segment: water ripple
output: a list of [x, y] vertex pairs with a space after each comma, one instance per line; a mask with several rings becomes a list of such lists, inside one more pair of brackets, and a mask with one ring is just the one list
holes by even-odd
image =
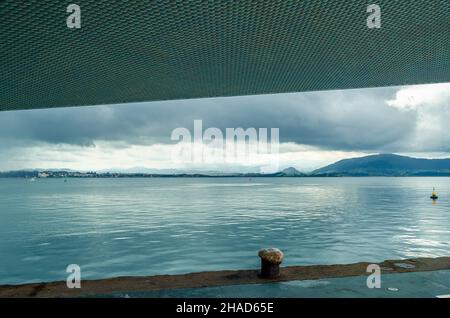
[[[411, 257], [432, 257], [450, 255], [450, 200], [450, 180], [446, 178], [263, 178], [251, 181], [246, 178], [194, 179], [100, 179], [72, 180], [66, 184], [57, 179], [39, 180], [32, 184], [20, 179], [0, 179], [0, 284], [31, 282], [66, 279], [67, 264], [80, 264], [84, 278], [89, 279], [119, 276], [181, 273], [210, 270], [250, 268], [258, 267], [257, 250], [262, 247], [275, 246], [285, 251], [287, 265], [345, 263]], [[441, 199], [434, 206], [429, 199], [429, 192], [434, 186], [439, 189]]]

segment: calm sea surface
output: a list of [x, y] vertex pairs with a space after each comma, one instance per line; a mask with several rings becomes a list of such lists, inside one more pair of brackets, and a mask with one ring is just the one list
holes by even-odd
[[[23, 179], [0, 179], [0, 284], [12, 284], [67, 279], [66, 267], [70, 264], [81, 265], [82, 279], [102, 278], [127, 275], [147, 275], [227, 269], [258, 268], [259, 264], [257, 253], [261, 247], [277, 247], [285, 251], [285, 265], [346, 263], [423, 256], [432, 257], [450, 255], [450, 178], [220, 178], [198, 179], [181, 178], [167, 179], [70, 179], [65, 183], [60, 179], [39, 179], [33, 182]], [[435, 204], [429, 199], [433, 186], [437, 188], [441, 199]]]

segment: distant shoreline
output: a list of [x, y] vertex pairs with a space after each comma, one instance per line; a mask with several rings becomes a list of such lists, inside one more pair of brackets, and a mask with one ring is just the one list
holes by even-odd
[[290, 176], [279, 173], [271, 174], [242, 174], [218, 175], [196, 174], [123, 174], [113, 173], [109, 174], [105, 173], [97, 174], [73, 175], [56, 175], [44, 177], [40, 177], [37, 175], [24, 175], [24, 176], [13, 174], [0, 172], [0, 179], [113, 179], [136, 178], [351, 178], [374, 177], [391, 177], [395, 178], [406, 177], [450, 177], [450, 174], [415, 174], [393, 175], [372, 175], [368, 174], [364, 175], [362, 174], [358, 175], [336, 174], [310, 174]]
[[206, 178], [242, 177], [247, 178], [272, 177], [354, 177], [450, 177], [450, 158], [444, 159], [426, 159], [414, 158], [392, 154], [379, 154], [356, 158], [342, 160], [322, 168], [306, 173], [301, 172], [294, 168], [290, 167], [278, 172], [272, 173], [227, 173], [218, 171], [196, 172], [188, 173], [174, 169], [162, 170], [158, 172], [117, 172], [73, 171], [69, 169], [34, 169], [0, 172], [0, 178], [9, 178], [13, 177], [20, 178], [126, 178]]

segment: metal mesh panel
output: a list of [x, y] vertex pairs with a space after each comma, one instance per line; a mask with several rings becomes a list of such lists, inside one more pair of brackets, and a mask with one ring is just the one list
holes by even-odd
[[[262, 1], [238, 0], [121, 1], [107, 0], [0, 0], [0, 110], [105, 104], [144, 101], [350, 88], [440, 82], [450, 82], [450, 0], [388, 0], [360, 1], [325, 0], [309, 1], [266, 0]], [[382, 29], [368, 29], [366, 25], [367, 5], [374, 2], [382, 7]], [[66, 25], [66, 8], [71, 2], [81, 6], [82, 29], [68, 29]]]

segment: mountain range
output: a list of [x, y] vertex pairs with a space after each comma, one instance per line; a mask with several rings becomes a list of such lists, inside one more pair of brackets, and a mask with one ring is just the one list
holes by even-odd
[[450, 176], [450, 159], [427, 159], [415, 158], [391, 154], [379, 154], [359, 158], [345, 159], [312, 172], [312, 175], [318, 176]]
[[352, 177], [363, 176], [450, 176], [450, 158], [446, 159], [425, 159], [403, 156], [392, 154], [379, 154], [356, 158], [345, 159], [321, 168], [309, 173], [303, 173], [292, 167], [290, 167], [276, 173], [266, 174], [252, 172], [246, 173], [206, 172], [196, 172], [184, 173], [174, 170], [152, 172], [146, 171], [134, 172], [136, 171], [116, 172], [105, 171], [93, 172], [79, 172], [68, 170], [53, 169], [47, 170], [27, 170], [4, 172], [0, 172], [0, 177], [23, 177], [27, 178], [38, 177], [42, 171], [47, 172], [45, 177], [52, 177], [56, 178], [77, 177], [103, 178], [112, 177], [333, 177], [348, 176]]

